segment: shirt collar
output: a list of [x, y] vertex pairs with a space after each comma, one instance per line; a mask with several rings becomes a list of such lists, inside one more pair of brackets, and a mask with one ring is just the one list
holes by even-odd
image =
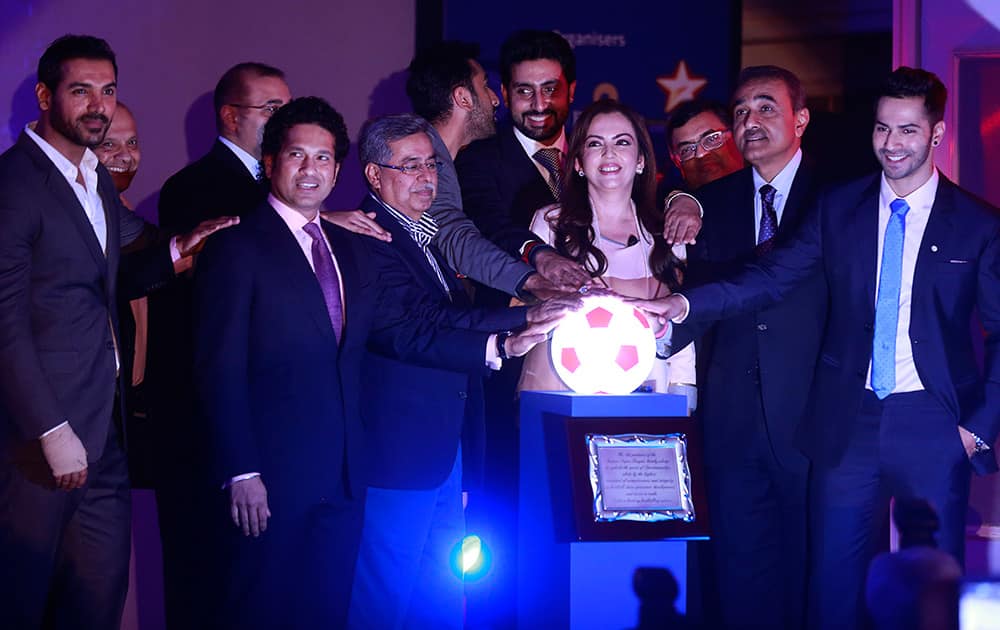
[[565, 156], [567, 149], [567, 143], [565, 133], [565, 128], [561, 129], [558, 137], [554, 143], [548, 146], [528, 137], [521, 132], [517, 127], [513, 127], [515, 136], [529, 157], [533, 157], [538, 150], [549, 148], [558, 148]]
[[938, 170], [934, 168], [931, 175], [925, 183], [905, 197], [901, 197], [894, 192], [883, 172], [881, 176], [880, 193], [880, 202], [883, 207], [889, 207], [892, 201], [898, 198], [904, 199], [909, 207], [913, 209], [929, 208], [933, 205], [939, 180]]
[[303, 231], [306, 224], [313, 223], [321, 227], [320, 220], [320, 213], [318, 212], [312, 220], [308, 220], [299, 212], [293, 209], [275, 197], [272, 192], [268, 197], [268, 202], [272, 207], [284, 221], [290, 230], [294, 233], [298, 231]]
[[382, 200], [379, 196], [370, 191], [369, 193], [410, 235], [413, 239], [423, 246], [427, 245], [437, 233], [439, 229], [437, 222], [428, 212], [424, 212], [419, 220], [415, 221], [411, 218], [403, 213], [393, 208]]
[[79, 170], [83, 171], [85, 175], [96, 173], [97, 166], [100, 161], [90, 148], [85, 148], [79, 167], [73, 163], [54, 147], [33, 130], [38, 121], [34, 121], [25, 126], [24, 130], [27, 136], [33, 140], [68, 181], [75, 181]]
[[754, 166], [752, 170], [755, 191], [759, 191], [764, 184], [769, 184], [774, 187], [777, 195], [787, 196], [789, 192], [802, 159], [802, 152], [800, 147], [780, 172], [769, 182], [765, 181]]
[[218, 140], [232, 151], [255, 179], [258, 179], [261, 169], [259, 160], [237, 145], [224, 137], [219, 136]]

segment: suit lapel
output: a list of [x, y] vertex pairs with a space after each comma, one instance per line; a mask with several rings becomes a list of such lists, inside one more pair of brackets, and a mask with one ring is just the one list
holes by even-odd
[[79, 233], [87, 249], [90, 253], [102, 276], [106, 278], [108, 271], [108, 261], [84, 209], [69, 184], [58, 169], [32, 139], [22, 132], [18, 142], [40, 170], [45, 173], [45, 188], [57, 201], [59, 206], [67, 215]]
[[846, 241], [838, 251], [847, 261], [854, 260], [857, 267], [853, 285], [862, 287], [866, 313], [873, 316], [875, 307], [876, 273], [879, 264], [878, 257], [878, 200], [880, 185], [880, 177], [874, 177], [872, 181], [850, 208], [845, 215], [845, 220], [840, 233]]
[[309, 314], [323, 337], [336, 344], [329, 315], [324, 298], [315, 274], [305, 257], [295, 237], [278, 214], [270, 205], [265, 203], [257, 209], [261, 216], [262, 237], [266, 242], [266, 248], [276, 260], [275, 268], [281, 270], [287, 269], [288, 273], [283, 276], [302, 300], [303, 310]]
[[506, 181], [519, 182], [524, 182], [531, 188], [531, 197], [537, 200], [537, 207], [530, 209], [528, 216], [537, 208], [559, 200], [554, 198], [547, 182], [538, 170], [535, 160], [525, 150], [515, 135], [513, 125], [502, 136], [504, 153], [511, 158], [501, 160], [501, 165], [510, 165], [512, 171]]
[[794, 233], [800, 222], [801, 218], [809, 204], [809, 193], [813, 188], [813, 174], [811, 168], [807, 165], [805, 156], [803, 156], [784, 205], [782, 218], [778, 231], [778, 237], [784, 239]]
[[924, 301], [926, 292], [930, 290], [932, 283], [927, 280], [931, 274], [933, 258], [937, 255], [931, 250], [931, 246], [949, 242], [955, 226], [953, 222], [954, 208], [954, 185], [942, 175], [939, 174], [939, 182], [918, 253], [914, 274], [911, 297], [911, 311], [915, 312], [918, 304], [929, 303]]

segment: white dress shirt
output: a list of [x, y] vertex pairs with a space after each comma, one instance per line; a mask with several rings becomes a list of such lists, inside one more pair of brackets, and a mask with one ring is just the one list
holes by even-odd
[[[28, 137], [32, 139], [52, 162], [64, 177], [79, 201], [94, 231], [102, 250], [107, 254], [107, 220], [102, 200], [98, 191], [98, 183], [97, 168], [99, 161], [96, 155], [89, 148], [85, 148], [79, 167], [72, 162], [32, 130], [35, 123], [31, 123], [24, 128]], [[77, 181], [82, 177], [84, 184]]]
[[220, 136], [217, 138], [221, 143], [231, 150], [246, 168], [254, 179], [258, 179], [261, 174], [261, 165], [259, 160], [237, 145], [224, 137]]
[[[880, 277], [884, 238], [891, 213], [890, 203], [898, 198], [904, 199], [910, 208], [905, 217], [905, 222], [895, 352], [895, 386], [891, 393], [918, 391], [925, 389], [915, 368], [909, 332], [911, 318], [912, 290], [916, 263], [924, 233], [935, 198], [939, 179], [938, 173], [935, 168], [929, 180], [906, 197], [898, 197], [882, 174], [878, 205], [878, 220], [877, 257], [875, 262], [876, 278], [876, 302]], [[871, 360], [866, 381], [866, 388], [871, 390]]]
[[515, 127], [514, 134], [517, 139], [540, 174], [546, 182], [550, 182], [552, 178], [551, 174], [546, 167], [533, 157], [540, 149], [555, 148], [559, 149], [562, 153], [563, 159], [566, 159], [567, 143], [564, 127], [555, 142], [548, 146], [528, 137]]
[[800, 148], [781, 171], [769, 182], [765, 181], [756, 168], [752, 168], [752, 173], [754, 185], [755, 240], [759, 234], [763, 212], [763, 204], [760, 193], [760, 188], [766, 184], [770, 184], [776, 190], [773, 204], [777, 219], [777, 225], [780, 226], [785, 205], [796, 174], [802, 160], [802, 153]]

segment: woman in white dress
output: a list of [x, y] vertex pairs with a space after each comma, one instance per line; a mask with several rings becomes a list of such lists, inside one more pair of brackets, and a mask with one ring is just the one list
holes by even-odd
[[[591, 104], [579, 117], [569, 140], [564, 168], [562, 204], [540, 208], [534, 216], [530, 229], [563, 255], [582, 264], [599, 284], [625, 296], [645, 298], [663, 297], [680, 287], [686, 255], [683, 245], [671, 247], [662, 239], [663, 215], [656, 202], [656, 169], [651, 140], [642, 117], [618, 101], [602, 100]], [[667, 359], [657, 359], [645, 385], [648, 390], [663, 392], [693, 389], [695, 382], [695, 358], [692, 344]], [[566, 390], [550, 363], [549, 344], [539, 344], [526, 356], [518, 390]]]

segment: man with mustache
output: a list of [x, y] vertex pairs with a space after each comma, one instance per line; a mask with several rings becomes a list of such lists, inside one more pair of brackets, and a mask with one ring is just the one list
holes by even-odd
[[[714, 624], [724, 627], [800, 628], [804, 614], [806, 562], [806, 499], [808, 462], [793, 444], [793, 432], [803, 418], [826, 313], [826, 292], [822, 275], [817, 273], [781, 303], [686, 333], [707, 333], [699, 350], [699, 377], [713, 539], [705, 545], [705, 615], [720, 614]], [[739, 76], [732, 101], [734, 143], [750, 166], [700, 187], [697, 194], [705, 209], [704, 225], [690, 253], [686, 287], [713, 280], [759, 256], [792, 235], [818, 193], [818, 177], [799, 147], [810, 118], [803, 88], [794, 73], [774, 66], [746, 67]]]
[[118, 629], [127, 586], [130, 533], [129, 484], [121, 422], [121, 363], [115, 295], [136, 296], [156, 288], [192, 264], [188, 255], [207, 234], [231, 222], [219, 221], [156, 247], [120, 258], [119, 250], [141, 232], [145, 224], [122, 206], [110, 176], [92, 151], [104, 138], [117, 101], [117, 64], [108, 42], [89, 36], [67, 35], [54, 41], [39, 58], [36, 94], [40, 112], [37, 123], [29, 123], [15, 145], [0, 156], [0, 556], [5, 560], [0, 585], [0, 607], [6, 627]]
[[682, 103], [671, 114], [666, 127], [666, 137], [672, 160], [681, 173], [687, 188], [693, 192], [702, 186], [743, 168], [743, 158], [735, 142], [730, 121], [731, 117], [722, 104], [705, 100], [693, 100]]
[[[810, 484], [811, 560], [809, 628], [863, 628], [861, 600], [864, 577], [886, 523], [890, 498], [925, 498], [939, 513], [938, 546], [962, 563], [965, 545], [965, 526], [971, 470], [983, 475], [997, 471], [995, 445], [1000, 426], [1000, 220], [995, 209], [944, 178], [934, 166], [934, 153], [945, 132], [946, 88], [937, 76], [919, 68], [900, 67], [890, 74], [878, 95], [871, 144], [882, 171], [824, 192], [794, 238], [731, 278], [668, 297], [654, 308], [666, 318], [704, 320], [726, 317], [784, 299], [812, 275], [820, 272], [828, 281], [830, 305], [807, 413], [795, 436], [813, 467]], [[981, 368], [977, 360], [969, 325], [975, 315], [982, 327], [986, 350]]]
[[[452, 572], [449, 556], [465, 532], [462, 491], [477, 484], [483, 449], [482, 375], [429, 368], [368, 352], [363, 362], [362, 397], [366, 402], [362, 412], [370, 454], [369, 479], [364, 529], [352, 597], [350, 626], [357, 628], [409, 627], [462, 628], [462, 581]], [[433, 242], [438, 226], [430, 211], [436, 195], [440, 162], [431, 140], [432, 127], [417, 115], [405, 114], [381, 118], [367, 124], [360, 133], [359, 152], [370, 192], [360, 206], [394, 237], [390, 243], [372, 242], [370, 264], [378, 270], [380, 285], [398, 295], [439, 304], [443, 324], [488, 332], [508, 331], [547, 318], [565, 302], [541, 304], [528, 308], [473, 308], [464, 288]], [[488, 342], [487, 356], [501, 356], [499, 344], [507, 344], [505, 332]], [[388, 386], [393, 395], [383, 395]], [[408, 527], [398, 527], [405, 518]]]
[[[221, 617], [208, 620], [212, 628], [344, 628], [365, 503], [366, 481], [390, 470], [419, 484], [438, 470], [421, 470], [419, 465], [439, 462], [436, 448], [451, 448], [434, 429], [396, 454], [414, 466], [370, 456], [364, 449], [363, 422], [370, 406], [395, 404], [410, 414], [415, 404], [465, 408], [461, 388], [454, 380], [421, 398], [421, 382], [399, 381], [377, 370], [365, 373], [366, 350], [435, 368], [421, 374], [483, 374], [494, 351], [519, 355], [546, 336], [543, 328], [497, 338], [486, 326], [461, 325], [433, 301], [412, 300], [413, 283], [395, 284], [369, 248], [379, 242], [351, 234], [321, 219], [318, 211], [334, 186], [350, 141], [341, 115], [322, 99], [307, 96], [292, 101], [267, 122], [262, 149], [272, 193], [245, 218], [240, 229], [207, 244], [196, 273], [196, 383], [200, 408], [210, 437], [215, 487], [225, 485], [232, 523], [224, 543], [229, 555], [216, 589]], [[436, 166], [429, 140], [423, 136], [425, 152], [415, 162], [399, 155], [381, 156], [382, 190], [389, 186], [389, 171], [400, 176], [391, 185], [395, 193], [426, 210], [434, 196], [431, 175]], [[392, 525], [405, 537], [416, 526], [416, 514], [404, 513], [398, 519], [415, 519], [401, 528], [397, 519]], [[506, 324], [523, 322], [524, 313], [500, 321]], [[436, 419], [410, 416], [412, 420], [432, 423]], [[391, 606], [394, 602], [377, 601], [374, 606]]]

